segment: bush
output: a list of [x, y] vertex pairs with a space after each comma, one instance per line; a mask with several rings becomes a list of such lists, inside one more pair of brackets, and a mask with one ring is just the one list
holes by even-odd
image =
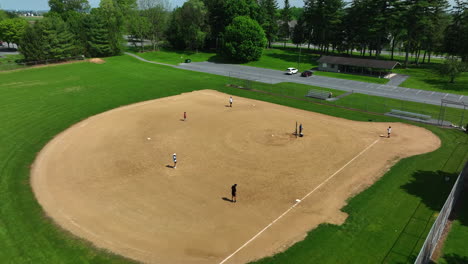
[[224, 35], [224, 45], [223, 52], [225, 56], [233, 60], [241, 62], [245, 62], [258, 60], [262, 56], [262, 52], [267, 42], [264, 31], [258, 22], [246, 16], [240, 16], [235, 18], [231, 24], [226, 27]]

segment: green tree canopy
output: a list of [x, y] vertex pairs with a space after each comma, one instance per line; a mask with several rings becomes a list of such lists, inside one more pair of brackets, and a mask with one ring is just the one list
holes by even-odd
[[263, 17], [261, 25], [264, 30], [268, 43], [268, 47], [271, 48], [271, 46], [272, 42], [276, 40], [278, 33], [278, 28], [279, 30], [278, 23], [277, 10], [278, 8], [276, 0], [261, 0], [260, 2], [260, 6]]
[[48, 3], [50, 8], [50, 12], [54, 12], [60, 14], [60, 15], [70, 11], [81, 12], [85, 12], [89, 10], [90, 8], [90, 4], [89, 6], [88, 0], [49, 0]]
[[454, 83], [455, 82], [455, 78], [461, 75], [461, 73], [466, 72], [468, 71], [468, 65], [465, 63], [461, 61], [456, 57], [455, 56], [451, 56], [446, 58], [444, 62], [440, 67], [440, 71], [441, 75], [449, 77], [450, 81], [450, 83]]
[[181, 7], [176, 9], [173, 14], [167, 33], [167, 37], [169, 41], [174, 47], [183, 49], [196, 50], [203, 47], [206, 39], [209, 28], [206, 19], [208, 11], [204, 4], [201, 0], [189, 0]]
[[7, 43], [9, 47], [11, 43], [14, 43], [19, 44], [20, 40], [22, 37], [28, 26], [28, 24], [24, 19], [18, 18], [14, 18], [10, 19], [5, 19], [0, 21], [0, 39], [6, 42], [8, 42]]
[[261, 57], [263, 49], [267, 42], [265, 34], [262, 28], [258, 23], [258, 22], [246, 16], [241, 16], [235, 18], [231, 24], [226, 29], [224, 35], [224, 47], [223, 51], [224, 55], [233, 60], [244, 62], [257, 60]]
[[31, 61], [56, 59], [63, 59], [79, 55], [79, 51], [75, 44], [75, 36], [68, 30], [68, 26], [60, 17], [48, 17], [36, 23], [31, 27], [27, 29], [20, 42], [21, 43], [20, 50], [25, 57], [26, 60]]

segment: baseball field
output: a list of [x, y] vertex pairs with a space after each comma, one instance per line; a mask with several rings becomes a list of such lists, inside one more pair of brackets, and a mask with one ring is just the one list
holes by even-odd
[[[413, 257], [453, 182], [444, 177], [455, 175], [467, 157], [466, 136], [458, 131], [405, 123], [396, 119], [229, 88], [222, 77], [184, 71], [156, 65], [148, 65], [124, 56], [111, 58], [104, 64], [81, 63], [4, 73], [0, 73], [0, 121], [0, 172], [1, 178], [0, 259], [15, 263], [127, 263], [133, 260], [154, 263], [243, 263], [282, 252], [259, 263], [350, 263], [401, 262], [401, 255], [408, 259]], [[238, 183], [238, 203], [230, 202], [230, 185]], [[303, 124], [305, 137], [296, 138], [293, 134], [296, 121]], [[428, 222], [408, 224], [415, 214], [428, 215]], [[400, 238], [409, 230], [417, 231], [421, 236], [413, 240]], [[172, 168], [172, 153], [178, 153], [177, 169]], [[393, 129], [392, 138], [382, 137], [390, 124]], [[234, 96], [234, 108], [227, 107], [229, 95]], [[181, 120], [184, 110], [189, 115], [186, 121]]]

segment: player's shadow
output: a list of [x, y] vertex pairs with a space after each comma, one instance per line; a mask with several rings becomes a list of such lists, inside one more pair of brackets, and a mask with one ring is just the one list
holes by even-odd
[[225, 105], [225, 107], [229, 107], [228, 108], [232, 106], [228, 105]]
[[174, 168], [174, 166], [170, 165], [166, 165], [167, 168]]
[[234, 201], [226, 197], [222, 197], [222, 200], [230, 202], [232, 202]]
[[186, 121], [184, 119], [180, 119], [180, 121]]

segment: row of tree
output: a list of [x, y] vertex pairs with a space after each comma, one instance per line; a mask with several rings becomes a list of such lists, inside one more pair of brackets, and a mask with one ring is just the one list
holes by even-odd
[[67, 58], [82, 55], [91, 57], [100, 56], [110, 56], [120, 54], [122, 50], [123, 35], [126, 31], [126, 22], [129, 21], [131, 10], [137, 9], [135, 0], [102, 0], [98, 8], [91, 9], [87, 0], [76, 0], [72, 1], [60, 0], [49, 0], [50, 11], [46, 14], [45, 18], [27, 27], [24, 33], [18, 42], [20, 51], [24, 56], [27, 61], [42, 61], [46, 60]]
[[306, 0], [303, 14], [299, 19], [293, 33], [293, 42], [298, 44], [307, 43], [318, 46], [322, 52], [328, 52], [330, 49], [348, 53], [356, 49], [361, 51], [361, 55], [365, 55], [367, 51], [370, 56], [378, 56], [384, 47], [390, 47], [392, 58], [396, 47], [403, 47], [406, 53], [406, 65], [408, 62], [410, 53], [415, 54], [415, 63], [425, 62], [426, 58], [430, 62], [431, 53], [447, 53], [461, 57], [463, 61], [468, 61], [467, 43], [468, 29], [468, 3], [461, 0], [455, 0], [456, 5], [451, 14], [447, 10], [449, 6], [447, 0], [354, 0], [348, 7], [343, 0]]
[[[224, 55], [242, 61], [259, 59], [258, 50], [266, 46], [271, 47], [272, 43], [280, 38], [286, 39], [291, 36], [293, 43], [300, 44], [306, 43], [317, 46], [324, 53], [334, 51], [349, 53], [353, 50], [360, 50], [362, 55], [378, 56], [385, 47], [390, 47], [392, 53], [398, 47], [406, 50], [406, 63], [410, 53], [415, 54], [415, 63], [429, 61], [432, 53], [445, 53], [461, 57], [464, 62], [468, 60], [468, 4], [461, 0], [456, 0], [456, 7], [449, 13], [447, 0], [354, 0], [349, 4], [341, 0], [305, 0], [303, 11], [291, 8], [288, 0], [284, 0], [284, 8], [279, 10], [277, 0], [188, 0], [182, 6], [172, 10], [166, 0], [101, 0], [99, 7], [91, 9], [87, 0], [49, 0], [50, 10], [45, 19], [29, 27], [22, 21], [9, 18], [0, 21], [1, 37], [4, 41], [19, 43], [21, 51], [28, 60], [39, 60], [83, 54], [87, 56], [109, 56], [119, 54], [122, 50], [123, 35], [130, 34], [133, 42], [143, 49], [145, 40], [149, 40], [153, 49], [157, 49], [162, 40], [167, 40], [174, 48], [196, 50], [214, 48]], [[290, 24], [293, 17], [298, 17], [296, 26], [291, 31]], [[250, 50], [254, 55], [247, 56], [246, 50]], [[239, 53], [234, 47], [245, 50]]]

